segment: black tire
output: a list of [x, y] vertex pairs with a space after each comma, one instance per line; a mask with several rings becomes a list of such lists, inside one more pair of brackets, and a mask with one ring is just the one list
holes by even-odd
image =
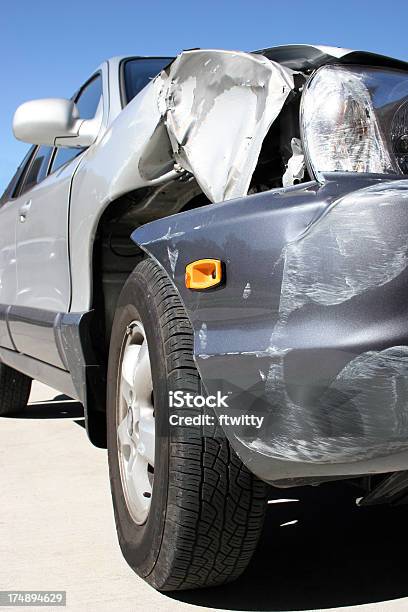
[[4, 364], [0, 364], [0, 416], [9, 416], [20, 413], [26, 408], [30, 395], [32, 379]]
[[[169, 390], [180, 390], [201, 393], [201, 381], [193, 360], [193, 332], [180, 299], [168, 277], [154, 261], [144, 260], [137, 266], [125, 285], [120, 296], [113, 325], [110, 349], [108, 377], [108, 450], [111, 486], [118, 539], [125, 558], [133, 570], [159, 591], [170, 591], [219, 585], [236, 579], [246, 568], [257, 545], [264, 519], [266, 486], [245, 468], [224, 436], [207, 436], [197, 427], [169, 427]], [[136, 317], [143, 323], [149, 348], [153, 384], [156, 434], [154, 480], [150, 511], [146, 522], [141, 526], [134, 523], [127, 508], [121, 483], [117, 447], [115, 406], [122, 341], [127, 327]]]

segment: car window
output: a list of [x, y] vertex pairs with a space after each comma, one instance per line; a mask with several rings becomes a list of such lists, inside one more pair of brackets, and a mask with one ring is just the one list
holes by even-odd
[[167, 65], [174, 59], [170, 57], [164, 57], [160, 58], [138, 58], [130, 59], [125, 61], [123, 70], [125, 98], [124, 103], [126, 104], [136, 96], [148, 83], [151, 80]]
[[79, 115], [81, 119], [92, 119], [94, 118], [100, 101], [102, 96], [102, 78], [100, 74], [98, 74], [82, 88], [77, 96], [76, 95], [75, 101], [79, 111]]
[[54, 172], [73, 159], [79, 155], [84, 149], [80, 148], [76, 148], [58, 147], [57, 149], [52, 163], [51, 172]]
[[18, 190], [16, 188], [21, 184], [23, 176], [34, 151], [35, 146], [30, 146], [28, 151], [19, 165], [16, 171], [0, 199], [0, 206], [2, 205], [13, 197], [13, 194]]
[[22, 185], [18, 195], [21, 195], [33, 187], [40, 182], [46, 177], [50, 159], [54, 147], [43, 146], [39, 146], [28, 168], [28, 170], [24, 177]]
[[[85, 120], [94, 118], [98, 109], [102, 96], [102, 76], [98, 74], [85, 84], [74, 98], [78, 109], [80, 118]], [[54, 172], [79, 155], [85, 149], [79, 148], [57, 147], [52, 163], [51, 172]]]

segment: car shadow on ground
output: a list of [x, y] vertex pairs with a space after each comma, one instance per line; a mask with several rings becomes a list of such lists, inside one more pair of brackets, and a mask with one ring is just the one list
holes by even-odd
[[272, 489], [270, 498], [297, 498], [299, 502], [274, 503], [268, 505], [267, 519], [258, 550], [246, 572], [238, 581], [222, 587], [166, 594], [174, 599], [196, 605], [233, 610], [311, 610], [384, 601], [408, 596], [408, 558], [404, 555], [407, 529], [407, 506], [359, 508], [354, 503], [359, 493], [343, 483], [329, 483], [322, 486], [285, 490]]
[[[256, 611], [312, 610], [385, 601], [408, 596], [408, 557], [405, 556], [408, 508], [404, 506], [394, 507], [380, 506], [369, 508], [357, 508], [355, 498], [361, 494], [343, 482], [293, 489], [269, 489], [267, 518], [258, 549], [249, 567], [240, 579], [228, 585], [215, 588], [167, 593], [167, 597], [184, 602], [218, 609]], [[81, 404], [61, 395], [49, 401], [30, 404], [27, 410], [12, 418], [33, 419], [71, 419], [84, 428], [83, 409]], [[298, 501], [275, 502], [283, 497]]]
[[78, 402], [73, 400], [65, 395], [57, 395], [55, 398], [42, 402], [42, 401], [30, 403], [23, 412], [4, 418], [25, 419], [79, 419], [83, 418], [84, 414], [83, 406]]

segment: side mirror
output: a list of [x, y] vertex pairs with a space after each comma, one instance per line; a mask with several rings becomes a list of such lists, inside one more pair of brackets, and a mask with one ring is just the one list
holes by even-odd
[[100, 129], [100, 119], [84, 120], [80, 119], [76, 104], [71, 100], [59, 98], [50, 98], [29, 101], [19, 106], [14, 114], [13, 123], [13, 133], [17, 139], [31, 144], [38, 145], [73, 147], [87, 147], [95, 141]]

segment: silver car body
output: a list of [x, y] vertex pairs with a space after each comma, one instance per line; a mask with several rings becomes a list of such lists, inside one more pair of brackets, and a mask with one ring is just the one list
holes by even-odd
[[[155, 187], [159, 195], [163, 185], [177, 181], [181, 175], [191, 174], [189, 190], [183, 190], [185, 199], [203, 191], [212, 202], [245, 195], [259, 154], [263, 139], [279, 113], [293, 85], [293, 71], [259, 55], [238, 52], [206, 50], [185, 52], [179, 55], [168, 70], [149, 83], [128, 105], [122, 108], [119, 74], [122, 57], [115, 57], [100, 65], [94, 74], [101, 72], [103, 81], [103, 118], [97, 140], [77, 157], [17, 199], [8, 202], [0, 208], [0, 303], [32, 307], [61, 312], [81, 312], [90, 309], [92, 298], [92, 258], [93, 240], [100, 217], [109, 204], [124, 194], [146, 187]], [[237, 95], [245, 106], [246, 116], [241, 133], [235, 134], [236, 121], [228, 113], [230, 98]], [[158, 155], [160, 140], [172, 149], [172, 154], [162, 160]], [[201, 107], [206, 88], [211, 91], [211, 104], [207, 107]], [[323, 48], [334, 56], [344, 55], [347, 51], [334, 48]], [[227, 142], [229, 154], [224, 156]]]
[[[96, 75], [101, 75], [102, 99], [92, 120], [98, 118], [100, 128], [92, 143], [53, 172], [51, 161], [43, 179], [20, 195], [12, 181], [0, 202], [0, 361], [79, 400], [84, 404], [88, 434], [96, 444], [104, 445], [104, 435], [92, 432], [93, 424], [105, 423], [106, 365], [110, 333], [118, 295], [128, 276], [146, 252], [160, 262], [156, 250], [165, 243], [165, 257], [172, 280], [181, 269], [184, 276], [183, 258], [196, 250], [197, 259], [203, 258], [195, 243], [207, 244], [199, 220], [189, 228], [193, 234], [184, 253], [176, 245], [181, 232], [176, 228], [185, 216], [169, 219], [171, 215], [214, 202], [205, 211], [205, 227], [215, 227], [220, 208], [241, 206], [238, 199], [246, 196], [241, 220], [243, 237], [256, 222], [250, 219], [252, 194], [267, 190], [270, 197], [295, 199], [299, 191], [294, 184], [307, 178], [305, 158], [300, 141], [291, 126], [299, 127], [299, 97], [309, 74], [327, 63], [364, 63], [400, 67], [398, 60], [338, 48], [296, 45], [249, 53], [234, 51], [204, 50], [185, 51], [171, 61], [128, 102], [123, 96], [123, 64], [127, 58], [115, 57], [101, 64], [86, 83]], [[285, 142], [285, 158], [281, 157], [269, 182], [255, 184], [252, 180], [262, 162], [262, 150], [275, 127]], [[308, 205], [304, 207], [301, 228], [320, 205], [314, 191], [323, 186], [318, 180], [301, 186]], [[289, 220], [280, 238], [290, 241], [300, 228]], [[50, 143], [57, 146], [56, 156], [64, 142], [60, 133]], [[132, 231], [147, 232], [141, 241], [131, 239]], [[121, 251], [118, 257], [113, 244], [115, 230]], [[198, 364], [201, 376], [210, 360]], [[163, 219], [146, 230], [146, 222]], [[384, 463], [380, 460], [374, 470], [384, 470]], [[246, 280], [243, 300], [251, 288]], [[228, 355], [239, 355], [234, 345]], [[323, 476], [334, 474], [329, 465]], [[233, 221], [230, 216], [223, 227], [228, 228]], [[326, 203], [328, 207], [334, 196], [329, 194]], [[272, 165], [267, 159], [266, 175]], [[31, 160], [21, 166], [30, 169]], [[235, 203], [215, 204], [234, 199]], [[224, 314], [231, 318], [229, 307]], [[240, 332], [234, 337], [241, 342]]]

